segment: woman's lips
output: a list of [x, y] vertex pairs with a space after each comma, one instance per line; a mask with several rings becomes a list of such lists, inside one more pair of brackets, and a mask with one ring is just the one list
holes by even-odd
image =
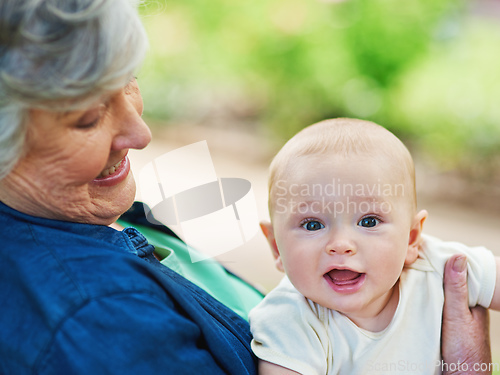
[[130, 169], [130, 164], [129, 160], [127, 156], [126, 156], [116, 164], [109, 168], [101, 172], [101, 173], [97, 178], [93, 180], [93, 183], [99, 186], [113, 186], [121, 182], [128, 176]]
[[98, 179], [101, 178], [108, 177], [108, 176], [113, 174], [117, 171], [124, 160], [123, 159], [121, 160], [113, 166], [101, 172], [101, 174], [97, 177]]
[[327, 282], [332, 289], [337, 292], [346, 294], [355, 292], [359, 290], [363, 284], [366, 276], [366, 274], [346, 269], [333, 269], [323, 276]]

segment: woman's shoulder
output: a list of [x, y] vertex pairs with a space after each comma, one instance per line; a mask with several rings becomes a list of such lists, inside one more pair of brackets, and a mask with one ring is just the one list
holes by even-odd
[[24, 238], [14, 241], [9, 241], [9, 245], [2, 251], [0, 266], [1, 272], [8, 275], [11, 280], [16, 279], [18, 285], [22, 285], [27, 290], [35, 290], [37, 295], [43, 295], [45, 299], [60, 299], [54, 302], [60, 306], [66, 298], [71, 306], [86, 300], [116, 293], [136, 293], [142, 291], [153, 293], [157, 289], [155, 279], [150, 274], [148, 264], [137, 256], [127, 246], [103, 238], [99, 239], [83, 236], [78, 236], [60, 231], [55, 231], [50, 228], [43, 229], [39, 227], [32, 229], [32, 237]]
[[123, 235], [111, 228], [64, 222], [14, 214], [6, 218], [7, 215], [0, 215], [0, 225], [5, 229], [1, 232], [0, 261], [0, 287], [5, 293], [0, 294], [0, 301], [11, 307], [6, 312], [14, 316], [22, 311], [27, 320], [31, 313], [34, 319], [44, 316], [43, 324], [48, 327], [56, 326], [68, 313], [77, 309], [92, 300], [115, 294], [128, 294], [145, 293], [149, 296], [156, 294], [155, 298], [167, 298], [147, 270], [148, 264], [132, 253], [131, 246]]
[[[134, 367], [128, 360], [128, 351], [142, 353], [142, 359], [160, 347], [167, 351], [192, 350], [186, 357], [168, 354], [157, 363], [163, 363], [163, 369], [173, 365], [186, 366], [199, 362], [201, 367], [218, 368], [212, 356], [228, 361], [228, 368], [238, 367], [233, 373], [246, 373], [245, 368], [253, 368], [253, 358], [249, 347], [250, 337], [248, 324], [194, 285], [171, 270], [151, 260], [152, 248], [139, 232], [132, 229], [120, 232], [110, 228], [59, 222], [47, 222], [37, 220], [17, 220], [14, 226], [21, 234], [10, 233], [4, 236], [6, 245], [0, 247], [0, 304], [10, 307], [0, 317], [0, 357], [12, 357], [13, 361], [34, 368], [37, 358], [45, 358], [48, 367], [61, 365], [61, 358], [89, 358], [107, 360], [120, 357], [130, 373]], [[190, 344], [204, 342], [201, 337], [218, 344], [196, 348]], [[103, 343], [107, 347], [116, 346], [116, 357], [104, 348], [98, 349]], [[228, 357], [229, 346], [238, 348], [238, 353]], [[187, 364], [172, 358], [190, 358]], [[71, 361], [65, 364], [73, 369]], [[72, 353], [65, 352], [73, 347]], [[31, 337], [27, 343], [24, 337]], [[213, 350], [219, 344], [221, 349]]]
[[[0, 305], [9, 306], [0, 316], [0, 357], [11, 358], [14, 366], [33, 368], [46, 350], [59, 340], [74, 340], [79, 329], [84, 328], [86, 334], [97, 337], [102, 336], [103, 327], [98, 321], [105, 322], [104, 316], [114, 315], [113, 320], [119, 325], [131, 324], [131, 315], [136, 322], [140, 317], [138, 309], [149, 306], [151, 311], [161, 311], [165, 317], [176, 312], [171, 308], [174, 304], [149, 275], [146, 262], [134, 255], [114, 248], [104, 240], [80, 239], [63, 231], [26, 224], [18, 226], [24, 228], [27, 232], [7, 236], [0, 250]], [[17, 373], [20, 367], [15, 367]]]
[[[3, 245], [0, 251], [0, 287], [8, 292], [3, 296], [11, 296], [10, 305], [19, 304], [18, 308], [28, 312], [24, 306], [30, 307], [32, 296], [37, 296], [38, 309], [47, 310], [47, 316], [56, 323], [66, 311], [73, 310], [90, 300], [116, 294], [133, 294], [147, 291], [149, 295], [156, 294], [165, 299], [165, 295], [147, 270], [148, 264], [123, 246], [108, 238], [104, 234], [106, 230], [98, 236], [89, 236], [66, 230], [71, 226], [63, 222], [60, 228], [24, 223], [23, 230], [14, 235], [3, 236]], [[86, 228], [85, 230], [97, 232], [99, 228]], [[50, 306], [57, 306], [54, 312]]]

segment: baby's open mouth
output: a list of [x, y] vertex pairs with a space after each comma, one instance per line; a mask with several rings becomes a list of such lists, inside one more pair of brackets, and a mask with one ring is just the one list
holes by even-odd
[[334, 269], [325, 274], [325, 277], [327, 277], [335, 284], [340, 286], [347, 285], [356, 284], [359, 280], [364, 274], [356, 272], [351, 270], [345, 269]]

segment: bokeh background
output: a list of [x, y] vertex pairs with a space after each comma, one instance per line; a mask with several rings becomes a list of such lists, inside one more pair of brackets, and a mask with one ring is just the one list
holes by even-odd
[[[207, 140], [219, 176], [247, 178], [253, 183], [261, 218], [266, 220], [266, 168], [273, 155], [285, 141], [303, 127], [326, 118], [353, 117], [375, 121], [391, 130], [405, 142], [416, 159], [419, 199], [430, 213], [428, 232], [446, 239], [463, 241], [470, 245], [486, 245], [499, 255], [500, 199], [500, 2], [496, 0], [254, 0], [169, 0], [146, 0], [139, 8], [152, 45], [138, 77], [145, 104], [144, 118], [152, 128], [155, 140], [146, 153], [136, 155], [136, 169], [153, 157], [199, 140]], [[267, 291], [282, 277], [273, 269], [272, 258], [260, 233], [254, 241], [219, 259]], [[500, 361], [500, 315], [492, 314], [493, 358]]]

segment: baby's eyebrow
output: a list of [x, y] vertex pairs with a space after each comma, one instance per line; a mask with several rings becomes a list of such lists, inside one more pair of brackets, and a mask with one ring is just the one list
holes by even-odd
[[309, 200], [301, 201], [296, 205], [299, 206], [303, 206], [310, 205], [317, 202], [322, 202], [322, 200], [320, 199], [307, 199]]
[[350, 197], [352, 198], [360, 201], [364, 201], [375, 202], [383, 200], [385, 201], [384, 197], [379, 195], [357, 195], [355, 194]]
[[381, 196], [376, 195], [374, 196], [356, 196], [350, 197], [351, 201], [358, 203], [367, 203], [373, 207], [375, 208], [382, 205], [387, 203], [388, 202], [386, 198], [387, 197]]

